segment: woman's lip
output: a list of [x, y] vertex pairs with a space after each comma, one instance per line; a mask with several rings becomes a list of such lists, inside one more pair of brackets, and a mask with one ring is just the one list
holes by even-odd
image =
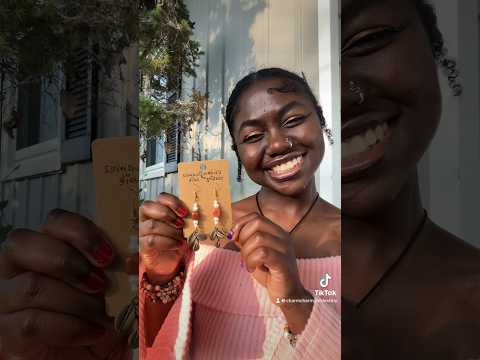
[[363, 173], [375, 165], [381, 160], [382, 160], [385, 154], [385, 141], [383, 141], [374, 145], [370, 148], [360, 153], [350, 157], [346, 159], [342, 159], [342, 167], [341, 172], [342, 182], [348, 182], [356, 178]]
[[279, 181], [285, 181], [291, 179], [301, 171], [304, 161], [304, 156], [301, 156], [301, 159], [299, 163], [295, 165], [294, 166], [290, 171], [283, 173], [279, 174], [275, 173], [273, 169], [267, 170], [267, 172], [272, 179]]

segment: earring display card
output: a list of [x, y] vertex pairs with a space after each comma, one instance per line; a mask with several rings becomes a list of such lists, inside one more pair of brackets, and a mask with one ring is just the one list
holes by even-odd
[[117, 255], [113, 265], [106, 269], [109, 280], [109, 287], [106, 293], [106, 309], [108, 315], [115, 317], [128, 305], [137, 292], [135, 277], [127, 274], [126, 258], [138, 252], [138, 210], [139, 206], [138, 193], [139, 164], [138, 157], [139, 142], [137, 136], [132, 137], [110, 138], [96, 140], [92, 146], [93, 164], [96, 187], [96, 207], [97, 211], [96, 222], [109, 236], [114, 246]]
[[[228, 160], [207, 160], [201, 161], [182, 163], [178, 164], [179, 184], [179, 191], [181, 200], [185, 202], [191, 213], [196, 193], [200, 216], [199, 223], [199, 230], [205, 234], [210, 234], [215, 228], [213, 216], [214, 203], [215, 197], [219, 201], [221, 212], [219, 226], [228, 232], [232, 225], [232, 218], [231, 197], [228, 164]], [[193, 223], [191, 217], [185, 218], [184, 235], [187, 239], [193, 233], [194, 229]], [[209, 238], [205, 243], [214, 244]]]

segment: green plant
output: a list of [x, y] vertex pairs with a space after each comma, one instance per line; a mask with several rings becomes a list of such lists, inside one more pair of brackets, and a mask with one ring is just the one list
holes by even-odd
[[200, 121], [203, 117], [207, 103], [207, 96], [197, 91], [193, 91], [190, 97], [180, 97], [182, 80], [185, 76], [196, 76], [195, 69], [199, 58], [202, 54], [199, 42], [192, 40], [194, 24], [190, 19], [189, 12], [182, 0], [165, 0], [157, 2], [151, 9], [144, 8], [140, 16], [139, 41], [140, 67], [141, 73], [147, 84], [140, 99], [140, 131], [143, 138], [150, 139], [160, 135], [175, 121], [179, 121], [181, 132], [186, 133], [193, 123]]
[[92, 44], [92, 56], [96, 62], [106, 73], [110, 74], [113, 66], [126, 60], [120, 55], [122, 50], [138, 38], [138, 15], [140, 7], [138, 1], [123, 0], [2, 0], [0, 3], [0, 71], [7, 74], [9, 78], [18, 81], [35, 78], [53, 76], [59, 64], [68, 64], [68, 61], [78, 48], [85, 48], [86, 44]]

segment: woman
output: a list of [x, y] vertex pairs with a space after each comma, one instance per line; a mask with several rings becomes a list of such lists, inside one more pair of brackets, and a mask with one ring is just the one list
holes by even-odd
[[[315, 296], [314, 289], [320, 289], [319, 281], [324, 277], [332, 293], [339, 295], [340, 267], [340, 211], [318, 196], [314, 178], [324, 153], [323, 133], [325, 124], [321, 110], [305, 80], [285, 70], [272, 68], [258, 71], [241, 80], [233, 91], [227, 107], [226, 119], [233, 141], [233, 147], [251, 179], [261, 186], [260, 193], [233, 204], [234, 225], [229, 235], [231, 241], [225, 250], [206, 245], [193, 255], [188, 248], [182, 234], [183, 219], [189, 212], [179, 199], [169, 194], [161, 194], [157, 201], [144, 203], [140, 212], [140, 250], [142, 261], [141, 271], [143, 292], [140, 299], [140, 335], [141, 353], [145, 359], [192, 357], [196, 359], [212, 359], [317, 358], [340, 359], [339, 304], [328, 303], [329, 299]], [[154, 285], [175, 286], [172, 279], [177, 279], [178, 288], [185, 283], [178, 299], [165, 303], [152, 301], [151, 290]], [[182, 268], [186, 269], [186, 280], [182, 276]]]
[[[429, 220], [422, 206], [418, 188], [417, 163], [428, 147], [438, 125], [441, 112], [441, 102], [436, 63], [452, 66], [444, 57], [443, 42], [432, 7], [421, 0], [403, 0], [365, 1], [343, 0], [342, 5], [342, 185], [343, 269], [343, 327], [342, 352], [345, 359], [467, 359], [480, 357], [480, 254], [478, 250], [440, 228]], [[453, 75], [449, 80], [454, 89], [458, 88]]]

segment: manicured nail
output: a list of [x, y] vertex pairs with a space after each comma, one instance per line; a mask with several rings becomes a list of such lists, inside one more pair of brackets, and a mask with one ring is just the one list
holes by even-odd
[[105, 275], [101, 272], [97, 270], [93, 270], [88, 276], [86, 280], [82, 283], [91, 290], [96, 292], [105, 289], [106, 283], [106, 279]]
[[227, 238], [229, 241], [233, 239], [233, 236], [234, 234], [232, 230], [229, 230], [227, 234]]
[[111, 246], [106, 242], [102, 241], [93, 249], [92, 254], [92, 255], [97, 262], [101, 265], [103, 265], [108, 264], [111, 260], [113, 256], [113, 250]]
[[184, 217], [187, 215], [188, 211], [186, 208], [180, 207], [182, 208], [179, 208], [177, 212], [178, 212], [179, 216], [183, 218]]
[[177, 218], [175, 222], [175, 226], [178, 228], [183, 228], [183, 227], [185, 223], [185, 221], [183, 219], [179, 218]]

